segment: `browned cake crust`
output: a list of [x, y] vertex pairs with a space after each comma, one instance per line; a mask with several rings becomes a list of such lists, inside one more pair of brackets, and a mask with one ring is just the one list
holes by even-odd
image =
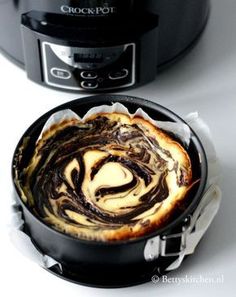
[[110, 241], [136, 238], [152, 232], [165, 225], [174, 211], [183, 201], [192, 183], [192, 175], [191, 162], [187, 153], [183, 147], [166, 133], [142, 118], [138, 117], [131, 118], [127, 115], [116, 113], [100, 113], [92, 116], [84, 122], [77, 120], [65, 121], [53, 126], [43, 134], [35, 149], [35, 153], [28, 166], [17, 182], [22, 194], [22, 198], [37, 215], [53, 228], [75, 237], [91, 240]]

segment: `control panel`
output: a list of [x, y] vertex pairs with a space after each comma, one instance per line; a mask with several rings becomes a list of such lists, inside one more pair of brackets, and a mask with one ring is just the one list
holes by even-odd
[[41, 47], [44, 79], [46, 84], [52, 86], [70, 90], [98, 91], [128, 87], [134, 85], [136, 81], [136, 47], [134, 43], [119, 45], [108, 47], [96, 47], [92, 48], [67, 46], [46, 42], [42, 42]]

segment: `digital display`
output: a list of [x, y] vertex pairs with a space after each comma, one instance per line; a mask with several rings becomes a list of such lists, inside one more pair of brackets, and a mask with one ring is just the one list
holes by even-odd
[[74, 61], [77, 63], [100, 63], [104, 62], [104, 59], [102, 54], [89, 54], [75, 53], [74, 56]]

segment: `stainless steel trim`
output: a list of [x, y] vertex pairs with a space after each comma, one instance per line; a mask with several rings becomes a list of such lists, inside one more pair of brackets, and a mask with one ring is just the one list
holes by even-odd
[[149, 240], [148, 240], [145, 246], [144, 253], [144, 257], [147, 262], [153, 261], [154, 260], [158, 258], [160, 254], [160, 236], [157, 236], [153, 238]]
[[[67, 86], [50, 82], [48, 77], [47, 64], [46, 49], [46, 45], [50, 45], [48, 46], [54, 45], [56, 45], [48, 42], [43, 41], [45, 42], [42, 42], [42, 52], [43, 68], [43, 72], [46, 84], [50, 86], [56, 87], [62, 89], [68, 90], [83, 91], [85, 92], [87, 90], [78, 86], [78, 87]], [[97, 88], [97, 90], [102, 91], [125, 88], [132, 86], [136, 83], [136, 44], [134, 43], [129, 43], [124, 45], [124, 49], [127, 49], [128, 46], [132, 46], [133, 51], [132, 68], [132, 79], [130, 83], [122, 85], [116, 87], [102, 88]]]

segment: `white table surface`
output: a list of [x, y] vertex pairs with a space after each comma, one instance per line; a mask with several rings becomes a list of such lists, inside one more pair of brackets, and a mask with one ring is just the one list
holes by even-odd
[[189, 258], [178, 271], [171, 273], [169, 277], [212, 278], [223, 277], [223, 283], [206, 284], [202, 283], [187, 284], [165, 283], [154, 284], [150, 282], [146, 284], [130, 288], [111, 290], [89, 288], [69, 283], [50, 274], [25, 258], [13, 247], [9, 241], [5, 224], [9, 219], [9, 213], [8, 208], [12, 190], [10, 171], [12, 154], [19, 138], [28, 126], [37, 118], [45, 112], [57, 105], [81, 96], [59, 92], [45, 88], [27, 80], [24, 72], [10, 62], [0, 54], [0, 100], [1, 104], [0, 119], [0, 133], [1, 137], [0, 152], [0, 173], [1, 197], [0, 229], [1, 235], [0, 252], [1, 258], [0, 277], [1, 281], [0, 290], [0, 295], [4, 297], [3, 292], [9, 296], [39, 296], [52, 294], [57, 297], [66, 296], [115, 296], [150, 296], [182, 296], [224, 296], [235, 296], [236, 283], [235, 279], [236, 265], [236, 140], [236, 0], [212, 0], [212, 11], [210, 21], [201, 41], [188, 56], [173, 67], [159, 75], [155, 81], [143, 87], [125, 93], [146, 98], [162, 104], [183, 116], [192, 111], [198, 111], [202, 118], [209, 124], [222, 166], [222, 183], [223, 199], [220, 211], [194, 255]]

